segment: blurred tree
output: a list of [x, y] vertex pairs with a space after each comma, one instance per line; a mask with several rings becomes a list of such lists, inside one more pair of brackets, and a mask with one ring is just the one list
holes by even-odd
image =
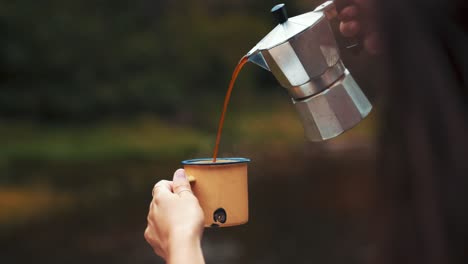
[[[139, 113], [155, 113], [171, 117], [181, 111], [190, 111], [207, 101], [222, 97], [232, 70], [239, 58], [274, 26], [267, 11], [273, 3], [269, 1], [214, 1], [210, 0], [164, 1], [136, 0], [131, 2], [120, 0], [93, 0], [71, 1], [45, 0], [40, 2], [32, 0], [18, 0], [0, 2], [0, 33], [3, 37], [0, 43], [0, 118], [37, 118], [48, 122], [69, 120], [92, 121], [115, 115], [132, 116]], [[251, 85], [246, 89], [261, 89], [262, 85]], [[270, 81], [262, 77], [254, 78], [260, 82]]]

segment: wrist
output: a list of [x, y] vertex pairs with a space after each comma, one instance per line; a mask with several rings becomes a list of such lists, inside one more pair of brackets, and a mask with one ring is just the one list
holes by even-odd
[[186, 232], [182, 232], [178, 233], [174, 233], [169, 237], [168, 242], [168, 249], [176, 248], [181, 246], [184, 245], [190, 246], [199, 245], [201, 244], [201, 237], [198, 236], [194, 234], [184, 233]]
[[169, 230], [169, 241], [175, 241], [170, 243], [181, 243], [179, 242], [188, 243], [193, 243], [198, 241], [198, 243], [200, 242], [202, 235], [203, 228], [197, 228], [190, 226], [185, 226], [181, 225], [181, 226], [174, 227]]
[[[166, 261], [170, 264], [189, 263], [203, 263], [203, 256], [201, 246], [201, 237], [194, 234], [182, 233], [174, 233], [169, 240], [167, 251]], [[195, 261], [196, 259], [201, 261]]]

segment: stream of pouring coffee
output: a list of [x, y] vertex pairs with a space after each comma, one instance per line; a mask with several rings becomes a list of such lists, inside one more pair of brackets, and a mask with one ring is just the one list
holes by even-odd
[[222, 114], [219, 122], [218, 129], [215, 146], [213, 154], [213, 162], [216, 162], [217, 157], [218, 153], [221, 136], [224, 122], [227, 109], [230, 99], [233, 87], [239, 73], [243, 67], [248, 61], [248, 57], [244, 56], [239, 62], [234, 71], [231, 80], [229, 84], [228, 90], [225, 97]]

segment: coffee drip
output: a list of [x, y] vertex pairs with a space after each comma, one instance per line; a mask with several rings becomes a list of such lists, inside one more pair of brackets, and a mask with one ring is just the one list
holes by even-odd
[[244, 56], [239, 62], [234, 71], [224, 100], [223, 108], [221, 116], [218, 127], [218, 129], [215, 146], [213, 153], [213, 162], [216, 162], [218, 154], [219, 146], [221, 138], [222, 131], [226, 114], [232, 91], [234, 85], [239, 73], [243, 67], [248, 61], [248, 57]]

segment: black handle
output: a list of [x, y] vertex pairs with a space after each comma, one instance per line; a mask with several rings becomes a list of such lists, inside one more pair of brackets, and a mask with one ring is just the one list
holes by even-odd
[[[350, 50], [353, 54], [358, 54], [362, 51], [363, 47], [362, 42], [363, 38], [363, 34], [362, 23], [360, 23], [361, 25], [361, 29], [357, 36], [350, 38], [345, 38], [343, 42], [346, 49]], [[346, 7], [352, 5], [354, 1], [350, 0], [334, 0], [335, 7], [338, 14]]]
[[286, 10], [284, 2], [275, 6], [271, 9], [271, 12], [278, 21], [281, 24], [285, 23], [288, 19], [287, 11]]

